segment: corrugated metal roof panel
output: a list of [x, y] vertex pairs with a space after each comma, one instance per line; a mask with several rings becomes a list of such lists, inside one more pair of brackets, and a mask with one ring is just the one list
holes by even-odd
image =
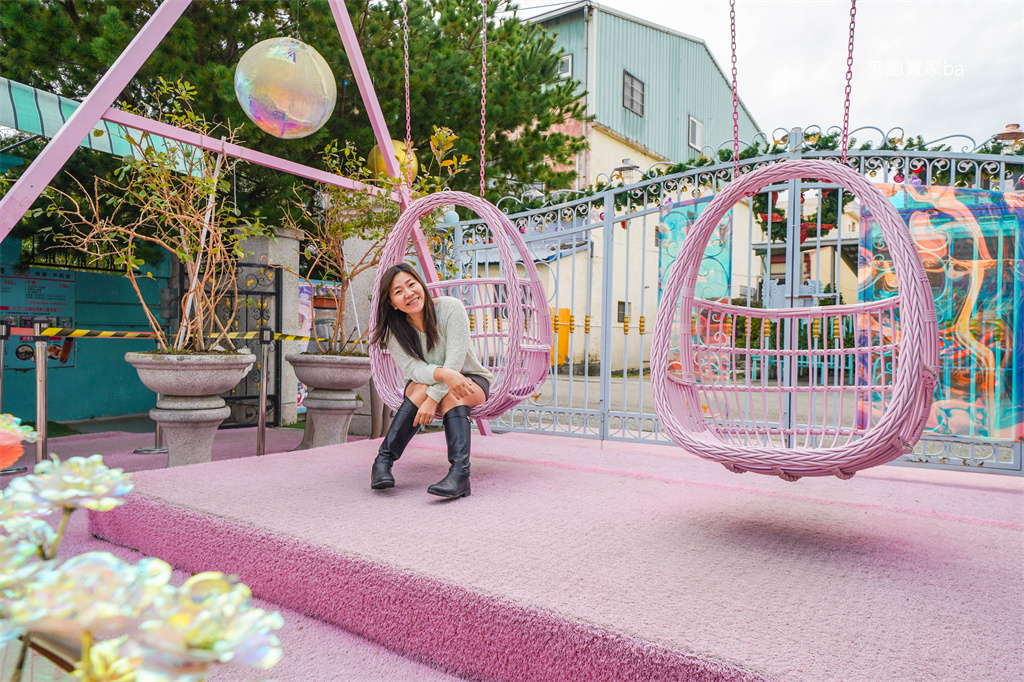
[[[586, 25], [582, 9], [550, 18], [543, 24], [558, 34], [557, 43], [574, 56], [574, 77], [584, 82], [598, 122], [670, 159], [681, 161], [696, 158], [700, 153], [688, 145], [689, 120], [691, 116], [703, 124], [705, 144], [715, 146], [732, 138], [732, 101], [731, 84], [703, 41], [668, 29], [660, 29], [639, 19], [593, 6], [595, 12], [588, 29], [595, 32], [590, 43], [596, 47], [594, 74], [581, 73], [579, 66], [585, 62]], [[644, 111], [641, 117], [623, 105], [624, 71], [644, 82]], [[740, 106], [740, 138], [748, 141], [759, 129], [745, 108]]]

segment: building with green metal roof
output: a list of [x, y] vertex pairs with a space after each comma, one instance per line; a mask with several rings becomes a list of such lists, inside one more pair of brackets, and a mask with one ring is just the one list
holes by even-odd
[[[708, 156], [733, 137], [731, 80], [703, 40], [587, 0], [583, 0], [535, 17], [531, 20], [552, 32], [564, 53], [560, 66], [564, 77], [576, 79], [593, 122], [564, 124], [566, 132], [584, 135], [591, 146], [577, 161], [580, 187], [592, 184], [600, 174], [612, 175], [627, 157], [644, 171], [651, 164], [661, 161], [676, 163], [697, 159], [703, 153]], [[739, 139], [748, 141], [761, 129], [741, 100], [739, 108]]]

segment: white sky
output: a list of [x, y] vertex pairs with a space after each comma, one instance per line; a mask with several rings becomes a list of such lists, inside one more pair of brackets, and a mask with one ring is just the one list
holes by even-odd
[[[949, 135], [966, 134], [981, 143], [1009, 123], [1024, 124], [1024, 0], [858, 0], [850, 127], [875, 126], [887, 131], [896, 126], [930, 141]], [[777, 128], [841, 125], [849, 16], [849, 0], [737, 0], [738, 83], [741, 97], [763, 130], [770, 134]], [[729, 0], [603, 0], [599, 3], [704, 40], [727, 73], [730, 67]], [[550, 0], [520, 0], [520, 16], [529, 17], [569, 4]], [[965, 139], [946, 141], [957, 151], [974, 146]], [[861, 141], [878, 139], [878, 133], [861, 132], [857, 137]], [[11, 131], [0, 128], [0, 138]], [[726, 140], [707, 140], [715, 145]]]
[[[896, 126], [930, 141], [948, 135], [967, 134], [980, 143], [1012, 122], [1024, 125], [1024, 0], [858, 0], [851, 105], [851, 127], [874, 126], [887, 130]], [[736, 0], [739, 94], [763, 130], [770, 135], [777, 128], [842, 125], [850, 2], [846, 0]], [[727, 73], [730, 68], [729, 0], [602, 0], [598, 3], [704, 40]], [[551, 0], [522, 0], [520, 16], [529, 17], [558, 8]], [[963, 139], [947, 141], [957, 151], [975, 146]], [[857, 136], [860, 141], [879, 138], [863, 131]]]

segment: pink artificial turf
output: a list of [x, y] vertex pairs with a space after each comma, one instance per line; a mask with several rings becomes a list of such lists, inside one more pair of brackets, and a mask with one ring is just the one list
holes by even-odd
[[[367, 480], [376, 442], [140, 473], [130, 503], [113, 512], [91, 515], [91, 530], [103, 537], [153, 553], [184, 569], [237, 572], [258, 596], [339, 625], [415, 659], [461, 675], [498, 680], [798, 679], [802, 680], [1019, 679], [1024, 671], [1015, 643], [1024, 637], [1021, 541], [1024, 536], [1024, 483], [1018, 478], [888, 467], [863, 472], [849, 482], [821, 478], [793, 484], [750, 474], [740, 477], [666, 447], [515, 434], [474, 439], [473, 496], [450, 502], [426, 495], [424, 489], [444, 474], [443, 435], [418, 436], [395, 468], [397, 488], [371, 492]], [[964, 639], [964, 632], [998, 632], [1005, 646], [992, 638]]]
[[[274, 679], [282, 681], [358, 680], [365, 681], [419, 680], [425, 682], [441, 682], [458, 679], [453, 676], [392, 652], [330, 624], [257, 598], [253, 602], [254, 606], [281, 613], [285, 625], [277, 632], [284, 654], [282, 660], [274, 667], [268, 670], [222, 665], [214, 666], [207, 682], [246, 682], [256, 679]], [[59, 551], [59, 558], [67, 558], [86, 552], [107, 551], [130, 563], [137, 563], [145, 554], [106, 542], [91, 535], [88, 530], [88, 516], [83, 510], [72, 515]], [[174, 571], [171, 582], [180, 585], [191, 573], [179, 569]]]

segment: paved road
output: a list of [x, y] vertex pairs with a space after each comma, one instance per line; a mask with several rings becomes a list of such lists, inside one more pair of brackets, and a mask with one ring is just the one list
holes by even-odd
[[[537, 397], [523, 405], [521, 411], [515, 412], [516, 427], [598, 436], [600, 432], [600, 377], [595, 375], [559, 375], [556, 380], [549, 379], [541, 388]], [[650, 376], [610, 377], [609, 408], [613, 415], [610, 427], [615, 437], [667, 440], [665, 435], [657, 432], [658, 428]], [[827, 398], [803, 392], [795, 397], [794, 402], [798, 423], [806, 423], [813, 411], [815, 424], [854, 424], [856, 406], [854, 396], [848, 394], [840, 403], [834, 395]], [[1012, 462], [1012, 445], [929, 440], [917, 446], [917, 454], [943, 455], [958, 463], [962, 458], [1007, 462]], [[780, 405], [777, 395], [757, 392], [737, 404], [734, 400], [730, 406], [732, 414], [750, 414], [757, 423], [778, 421]], [[799, 436], [796, 447], [813, 447], [816, 443], [807, 443]], [[615, 418], [614, 413], [626, 413], [640, 417]], [[724, 413], [724, 404], [720, 403], [715, 412]], [[807, 380], [800, 382], [806, 388]]]

